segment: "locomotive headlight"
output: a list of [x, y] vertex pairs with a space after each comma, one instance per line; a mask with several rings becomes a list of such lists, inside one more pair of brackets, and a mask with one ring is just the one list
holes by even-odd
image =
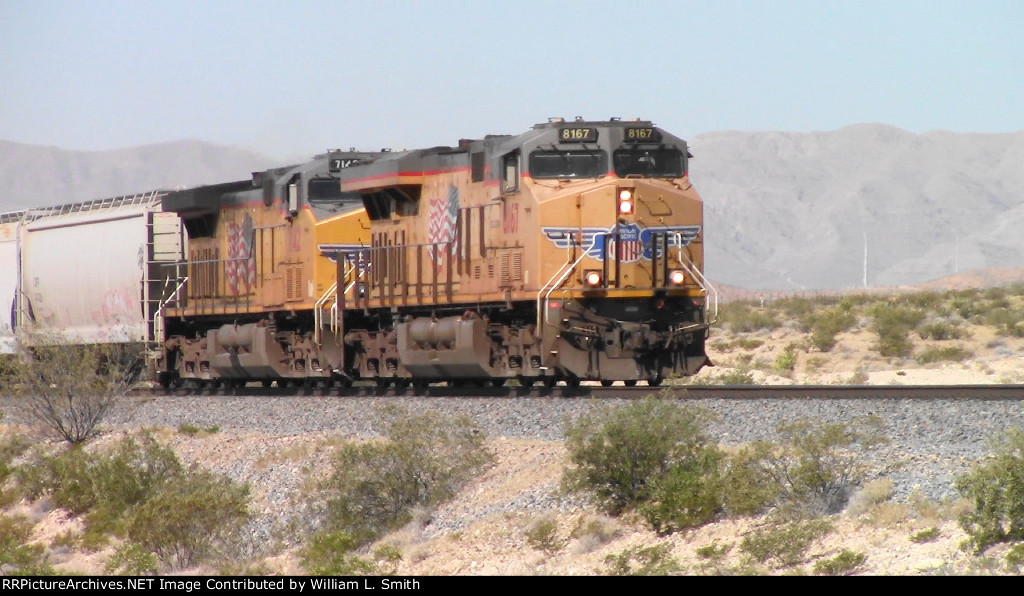
[[633, 211], [633, 192], [629, 189], [622, 189], [619, 193], [619, 212], [622, 214], [631, 214]]
[[668, 278], [670, 283], [677, 286], [682, 285], [685, 281], [685, 271], [676, 269], [670, 272]]
[[602, 272], [597, 270], [589, 270], [584, 272], [584, 284], [589, 287], [600, 287], [603, 281]]

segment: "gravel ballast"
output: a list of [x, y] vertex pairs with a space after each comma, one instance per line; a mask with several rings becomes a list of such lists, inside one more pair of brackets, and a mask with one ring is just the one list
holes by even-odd
[[[894, 482], [894, 499], [903, 501], [915, 491], [933, 501], [956, 497], [953, 481], [991, 450], [988, 440], [1011, 428], [1024, 428], [1024, 407], [1017, 401], [863, 399], [851, 400], [807, 399], [785, 400], [743, 399], [681, 400], [710, 410], [718, 416], [707, 431], [725, 445], [740, 445], [753, 440], [776, 438], [776, 426], [802, 418], [829, 423], [845, 423], [870, 414], [880, 417], [888, 443], [869, 450], [866, 460], [875, 476], [884, 476]], [[584, 416], [598, 408], [626, 403], [622, 400], [546, 398], [449, 398], [294, 396], [282, 397], [208, 396], [161, 396], [129, 399], [107, 421], [108, 426], [176, 428], [185, 423], [202, 428], [219, 427], [221, 432], [262, 433], [275, 436], [327, 434], [343, 438], [360, 439], [376, 436], [375, 424], [383, 406], [394, 405], [413, 412], [434, 409], [451, 414], [464, 414], [475, 420], [491, 438], [562, 441], [565, 421]]]

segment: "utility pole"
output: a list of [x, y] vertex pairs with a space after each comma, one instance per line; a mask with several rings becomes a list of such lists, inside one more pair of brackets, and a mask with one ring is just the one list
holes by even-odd
[[868, 250], [867, 233], [865, 230], [863, 233], [863, 287], [867, 288], [868, 284]]

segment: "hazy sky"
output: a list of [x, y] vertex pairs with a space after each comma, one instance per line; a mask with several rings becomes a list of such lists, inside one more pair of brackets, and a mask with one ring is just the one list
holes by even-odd
[[249, 148], [275, 158], [307, 157], [328, 148], [396, 149], [446, 145], [487, 134], [517, 134], [550, 117], [643, 117], [683, 137], [719, 130], [830, 130], [861, 122], [883, 122], [912, 131], [1005, 132], [1024, 130], [1024, 0], [922, 1], [888, 0], [646, 1], [350, 1], [0, 0], [0, 139], [94, 151], [183, 139], [195, 139]]

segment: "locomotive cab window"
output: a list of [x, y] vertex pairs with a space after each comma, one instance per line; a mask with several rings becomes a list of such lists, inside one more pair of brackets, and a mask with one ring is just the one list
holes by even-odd
[[307, 187], [307, 193], [308, 201], [318, 219], [322, 217], [347, 211], [356, 207], [362, 207], [362, 196], [358, 193], [341, 191], [339, 179], [328, 178], [314, 178], [309, 181]]
[[685, 161], [680, 150], [673, 148], [643, 149], [635, 147], [616, 150], [613, 154], [614, 170], [618, 177], [634, 176], [671, 178], [680, 177], [685, 174]]
[[605, 175], [607, 171], [607, 153], [602, 150], [577, 150], [573, 151], [535, 151], [531, 153], [529, 161], [530, 174], [534, 179], [553, 178], [594, 178]]
[[520, 160], [520, 154], [518, 150], [504, 155], [502, 169], [503, 174], [502, 185], [502, 191], [508, 193], [517, 191], [519, 184]]

